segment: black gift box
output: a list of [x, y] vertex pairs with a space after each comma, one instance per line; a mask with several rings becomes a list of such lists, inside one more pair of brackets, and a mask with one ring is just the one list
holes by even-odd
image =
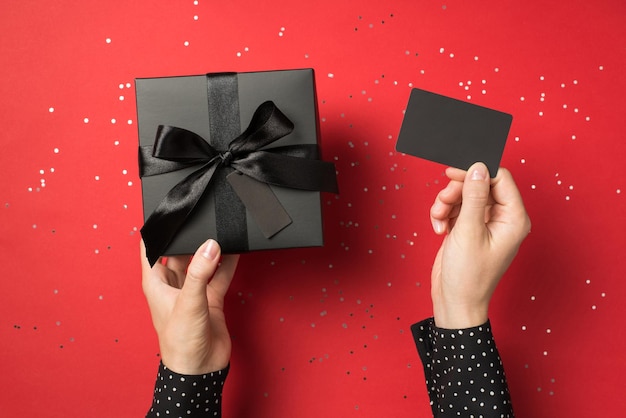
[[[313, 69], [262, 72], [206, 74], [206, 75], [135, 79], [136, 91], [141, 169], [142, 150], [155, 148], [155, 138], [164, 130], [161, 125], [181, 128], [192, 132], [205, 140], [220, 152], [218, 161], [230, 161], [232, 157], [227, 151], [229, 144], [247, 128], [260, 105], [270, 100], [293, 124], [292, 132], [261, 149], [273, 153], [287, 146], [316, 148], [318, 141], [318, 123]], [[279, 223], [269, 235], [250, 212], [250, 204], [263, 213], [263, 206], [245, 181], [231, 181], [244, 178], [256, 182], [226, 166], [218, 164], [218, 169], [207, 188], [199, 191], [196, 184], [184, 190], [202, 195], [190, 214], [180, 226], [175, 227], [176, 233], [159, 255], [191, 254], [208, 238], [218, 239], [224, 253], [236, 253], [257, 250], [318, 246], [323, 246], [322, 216], [320, 191], [337, 191], [328, 189], [302, 190], [269, 184], [269, 187], [288, 216], [265, 213], [265, 218]], [[174, 187], [203, 165], [199, 163], [166, 173], [142, 177], [143, 204], [146, 221], [142, 234], [148, 248], [147, 228], [151, 216]], [[161, 240], [161, 228], [167, 229], [169, 220], [160, 220], [150, 234]], [[333, 165], [317, 161], [313, 164], [326, 164], [325, 169], [332, 168], [332, 182], [336, 185]], [[240, 199], [232, 187], [244, 188], [238, 192], [245, 199]], [[156, 261], [153, 248], [152, 262]], [[311, 177], [307, 174], [299, 177]]]

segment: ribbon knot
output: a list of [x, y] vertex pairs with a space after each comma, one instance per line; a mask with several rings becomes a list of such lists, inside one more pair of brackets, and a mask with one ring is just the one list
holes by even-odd
[[151, 265], [155, 264], [191, 213], [215, 177], [215, 172], [221, 167], [229, 167], [253, 179], [266, 184], [302, 190], [338, 192], [334, 164], [318, 160], [317, 145], [293, 145], [266, 149], [262, 148], [293, 132], [294, 124], [270, 101], [266, 101], [257, 108], [247, 129], [240, 135], [230, 142], [226, 151], [218, 151], [200, 136], [188, 130], [172, 126], [160, 125], [153, 146], [141, 146], [139, 152], [140, 177], [162, 174], [193, 166], [200, 166], [171, 189], [148, 218], [141, 230], [146, 248], [147, 257]]
[[222, 153], [220, 153], [219, 156], [221, 159], [222, 164], [225, 166], [229, 166], [231, 163], [233, 159], [233, 155], [232, 152], [228, 151]]

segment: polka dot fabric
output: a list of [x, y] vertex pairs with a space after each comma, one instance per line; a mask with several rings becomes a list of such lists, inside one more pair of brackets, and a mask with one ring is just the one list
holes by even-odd
[[201, 375], [181, 375], [170, 370], [161, 363], [159, 369], [155, 386], [152, 406], [146, 416], [150, 418], [159, 417], [221, 417], [221, 403], [223, 386], [227, 376], [229, 368]]
[[442, 329], [435, 327], [433, 317], [412, 325], [412, 331], [423, 366], [433, 414], [438, 417], [508, 418], [514, 416], [507, 384], [502, 363], [494, 341], [489, 322], [477, 327], [459, 330]]

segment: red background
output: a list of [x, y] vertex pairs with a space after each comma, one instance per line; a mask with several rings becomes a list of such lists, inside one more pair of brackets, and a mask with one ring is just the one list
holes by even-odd
[[2, 122], [0, 164], [0, 241], [3, 272], [0, 284], [0, 357], [2, 361], [0, 416], [141, 417], [149, 407], [158, 360], [156, 341], [140, 286], [138, 243], [142, 222], [140, 190], [136, 164], [137, 141], [133, 79], [141, 77], [313, 67], [316, 71], [324, 158], [337, 164], [341, 196], [324, 195], [326, 247], [245, 254], [227, 299], [227, 315], [234, 340], [232, 368], [225, 394], [224, 417], [430, 417], [422, 370], [409, 331], [410, 324], [430, 315], [429, 270], [440, 239], [431, 232], [427, 211], [444, 181], [442, 166], [395, 153], [394, 147], [411, 85], [514, 114], [514, 120], [502, 163], [517, 179], [533, 223], [532, 231], [496, 294], [491, 314], [518, 417], [619, 417], [626, 411], [623, 376], [626, 371], [624, 320], [625, 179], [624, 175], [625, 3], [621, 1], [347, 1], [115, 1], [24, 0], [0, 5], [0, 113]]

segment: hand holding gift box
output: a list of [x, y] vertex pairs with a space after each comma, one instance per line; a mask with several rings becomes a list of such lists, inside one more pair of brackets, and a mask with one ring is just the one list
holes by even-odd
[[[251, 250], [322, 245], [320, 191], [337, 192], [334, 164], [317, 160], [317, 117], [312, 69], [253, 73], [224, 73], [201, 76], [140, 79], [136, 80], [140, 142], [140, 162], [146, 222], [142, 230], [149, 260], [153, 265], [162, 254], [189, 254], [208, 237], [216, 237], [225, 252], [243, 252]], [[245, 120], [251, 120], [246, 130], [240, 127]], [[289, 117], [276, 107], [278, 103], [288, 113]]]

